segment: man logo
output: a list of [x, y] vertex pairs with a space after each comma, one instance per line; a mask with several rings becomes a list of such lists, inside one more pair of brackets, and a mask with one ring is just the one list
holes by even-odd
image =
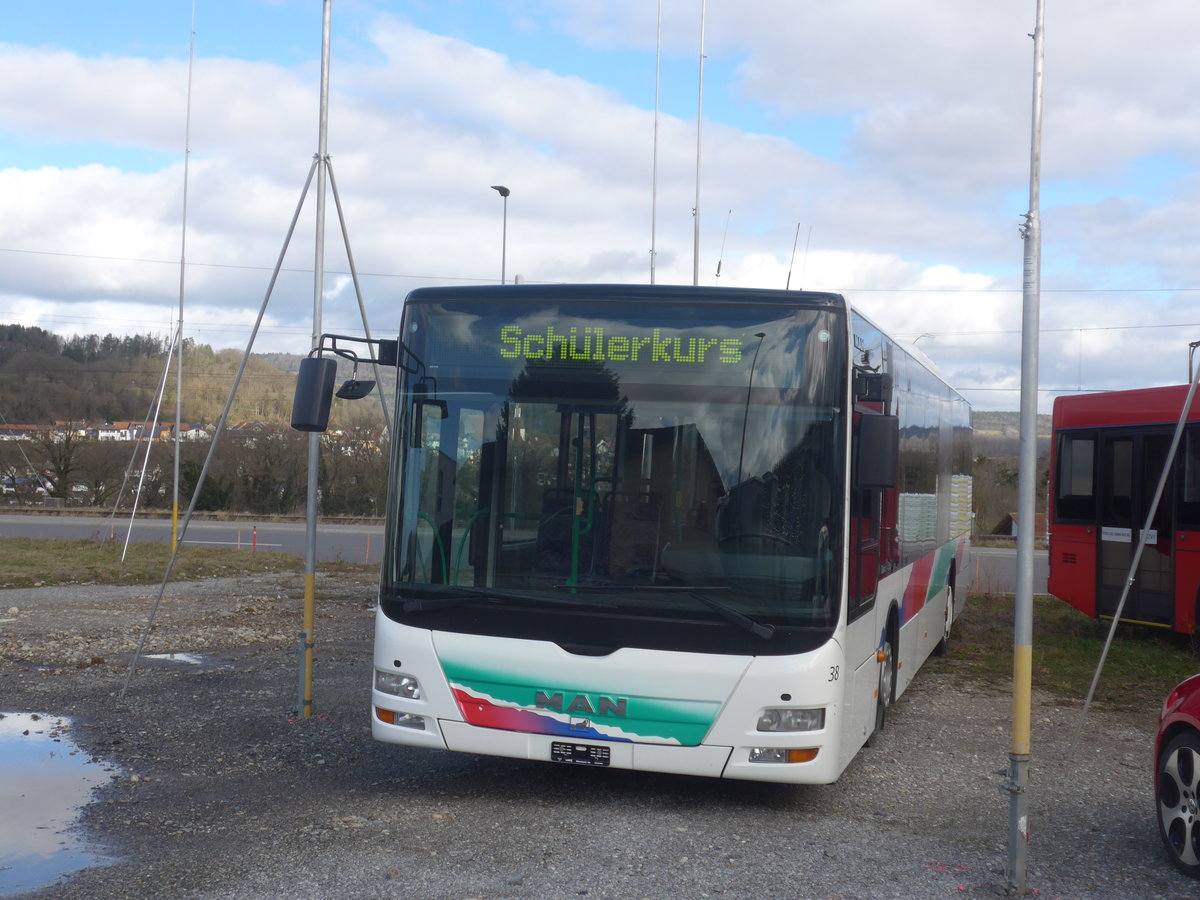
[[561, 713], [577, 713], [592, 716], [606, 716], [625, 717], [627, 713], [627, 699], [596, 695], [594, 699], [585, 694], [575, 694], [568, 703], [563, 692], [549, 692], [540, 690], [535, 692], [535, 708], [546, 709]]

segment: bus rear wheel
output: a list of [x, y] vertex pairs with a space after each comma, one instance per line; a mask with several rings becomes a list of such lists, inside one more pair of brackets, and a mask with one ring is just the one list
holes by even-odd
[[948, 651], [948, 642], [951, 632], [954, 615], [954, 590], [952, 585], [947, 585], [946, 592], [946, 606], [944, 628], [943, 636], [935, 646], [933, 652], [935, 656], [945, 656]]

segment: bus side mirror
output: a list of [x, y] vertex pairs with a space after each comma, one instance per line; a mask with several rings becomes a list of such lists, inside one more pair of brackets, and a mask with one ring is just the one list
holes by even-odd
[[878, 414], [863, 414], [857, 426], [856, 469], [856, 483], [858, 487], [868, 488], [893, 489], [898, 486], [899, 431], [898, 417]]
[[[362, 399], [369, 395], [376, 384], [375, 380], [357, 379], [358, 361], [355, 357], [353, 372], [351, 378], [344, 382], [334, 395], [339, 399], [352, 400]], [[393, 368], [397, 366], [399, 354], [399, 342], [394, 340], [381, 340], [377, 342], [378, 348], [376, 352], [377, 357], [373, 362], [378, 365]]]
[[323, 432], [327, 430], [337, 368], [336, 358], [328, 357], [307, 357], [301, 361], [295, 391], [292, 410], [291, 427], [296, 430], [310, 432]]
[[377, 360], [375, 361], [381, 366], [389, 368], [394, 368], [398, 365], [399, 359], [399, 348], [400, 342], [397, 340], [385, 340], [378, 340]]
[[437, 419], [443, 420], [449, 417], [448, 403], [444, 400], [430, 398], [430, 385], [423, 379], [415, 384], [412, 391], [413, 397], [413, 405], [414, 425], [412, 431], [412, 447], [417, 448], [421, 446], [426, 408], [432, 408]]
[[375, 381], [371, 380], [359, 380], [355, 377], [348, 380], [336, 391], [335, 396], [341, 399], [352, 400], [362, 399], [369, 395], [375, 386]]
[[856, 400], [867, 403], [877, 403], [890, 404], [893, 397], [893, 378], [891, 374], [866, 371], [856, 369], [854, 373], [854, 391]]

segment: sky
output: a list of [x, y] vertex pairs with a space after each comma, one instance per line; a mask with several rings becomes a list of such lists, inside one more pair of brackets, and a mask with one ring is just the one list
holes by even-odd
[[[840, 291], [887, 331], [922, 350], [978, 410], [1019, 408], [1024, 247], [1019, 230], [1029, 202], [1035, 0], [661, 0], [633, 0], [332, 0], [327, 203], [321, 306], [323, 331], [356, 334], [364, 327], [350, 272], [358, 272], [369, 327], [376, 336], [395, 334], [405, 293], [423, 285], [497, 283], [502, 272], [532, 282], [649, 282], [669, 283], [709, 285]], [[317, 187], [304, 188], [318, 151], [323, 4], [318, 0], [141, 0], [31, 4], [0, 0], [0, 322], [36, 325], [59, 334], [172, 334], [183, 310], [184, 336], [218, 347], [246, 348], [255, 317], [267, 306], [253, 351], [308, 352], [314, 312]], [[1038, 407], [1045, 413], [1056, 394], [1185, 382], [1189, 343], [1200, 338], [1200, 67], [1195, 61], [1200, 5], [1168, 0], [1047, 0], [1041, 169], [1042, 265]], [[693, 253], [698, 186], [699, 254]]]

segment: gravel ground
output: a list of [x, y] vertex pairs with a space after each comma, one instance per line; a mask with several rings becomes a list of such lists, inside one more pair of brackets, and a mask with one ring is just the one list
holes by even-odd
[[[115, 862], [79, 871], [28, 897], [61, 898], [443, 898], [818, 898], [831, 899], [991, 897], [1003, 894], [1008, 824], [1005, 779], [1011, 715], [1007, 686], [982, 683], [957, 671], [952, 658], [924, 670], [890, 713], [887, 728], [833, 786], [793, 787], [608, 771], [396, 748], [372, 741], [368, 724], [372, 586], [318, 584], [316, 716], [306, 720], [292, 715], [298, 690], [295, 646], [303, 590], [298, 577], [256, 577], [171, 586], [146, 653], [203, 652], [210, 666], [143, 661], [124, 700], [118, 695], [157, 588], [49, 588], [0, 592], [0, 710], [71, 716], [77, 740], [92, 754], [121, 768], [82, 813], [81, 829]], [[1071, 745], [1077, 711], [1037, 697], [1030, 807], [1029, 884], [1039, 897], [1090, 900], [1197, 897], [1200, 885], [1175, 873], [1158, 844], [1151, 793], [1152, 711], [1136, 716], [1094, 713], [1082, 740]]]

